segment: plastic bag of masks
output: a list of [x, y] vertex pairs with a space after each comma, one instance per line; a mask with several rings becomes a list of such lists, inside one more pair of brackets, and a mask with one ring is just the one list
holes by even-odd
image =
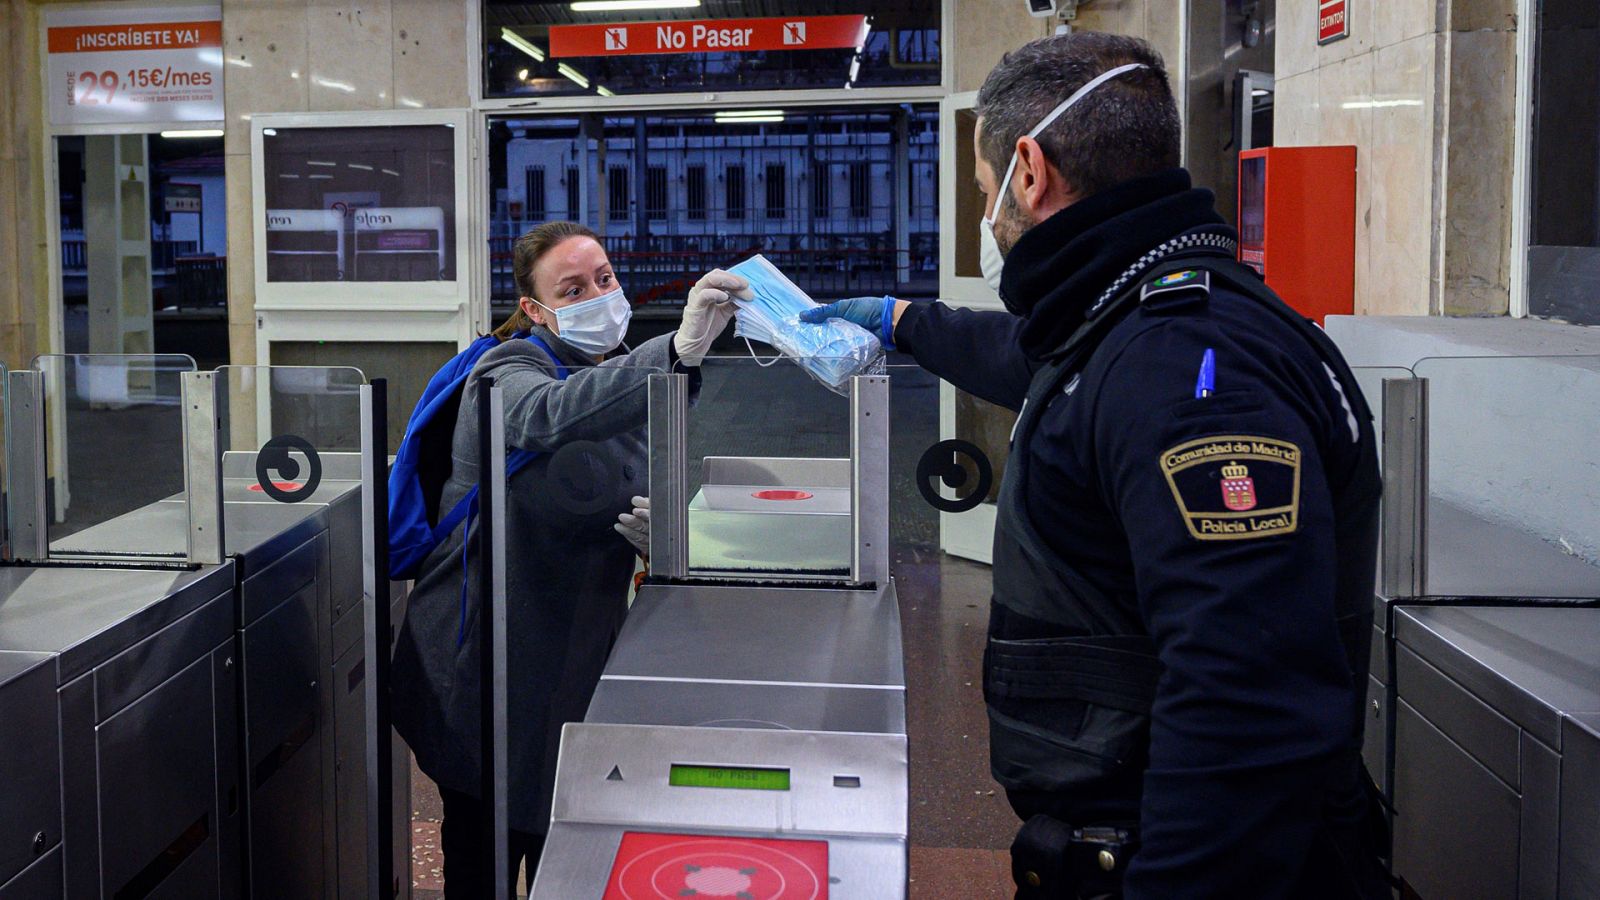
[[819, 305], [762, 255], [758, 254], [728, 269], [749, 281], [751, 299], [736, 299], [736, 334], [749, 340], [757, 340], [772, 346], [803, 369], [815, 380], [841, 396], [848, 396], [850, 377], [863, 374], [880, 374], [883, 370], [883, 350], [877, 337], [865, 329], [841, 319], [832, 319], [820, 325], [800, 322], [800, 312]]

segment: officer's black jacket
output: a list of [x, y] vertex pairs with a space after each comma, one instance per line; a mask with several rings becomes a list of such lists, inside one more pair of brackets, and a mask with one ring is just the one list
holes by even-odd
[[[1209, 297], [1158, 309], [1141, 305], [1111, 328], [1068, 389], [1053, 396], [1030, 446], [1012, 448], [1030, 459], [1026, 512], [1049, 547], [1115, 602], [1132, 605], [1154, 641], [1163, 670], [1153, 705], [1148, 767], [1132, 798], [1144, 836], [1125, 883], [1128, 896], [1285, 896], [1302, 883], [1316, 830], [1332, 804], [1358, 805], [1348, 763], [1360, 741], [1366, 653], [1349, 659], [1333, 610], [1371, 607], [1379, 488], [1371, 422], [1354, 384], [1339, 384], [1308, 336], [1255, 300], [1214, 281]], [[1032, 375], [1084, 320], [1086, 310], [1153, 247], [1193, 229], [1224, 230], [1209, 192], [1191, 189], [1187, 172], [1177, 170], [1094, 194], [1026, 232], [1006, 258], [1001, 293], [1020, 316], [915, 303], [902, 314], [894, 339], [926, 368], [971, 394], [1012, 409], [1020, 407]], [[1223, 496], [1216, 481], [1197, 484], [1175, 469], [1188, 449], [1241, 439], [1298, 450], [1298, 465], [1253, 463], [1257, 510], [1292, 507], [1292, 515], [1244, 537], [1208, 531], [1264, 522], [1195, 512]], [[1051, 626], [997, 609], [990, 628], [1017, 637], [1047, 636]], [[1215, 353], [1215, 394], [1196, 399], [1197, 370], [1208, 347]], [[1029, 799], [1011, 798], [1025, 817]]]

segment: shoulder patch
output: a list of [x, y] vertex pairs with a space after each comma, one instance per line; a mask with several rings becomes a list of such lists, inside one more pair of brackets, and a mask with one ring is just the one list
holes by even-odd
[[1210, 272], [1204, 269], [1189, 269], [1169, 273], [1146, 283], [1141, 289], [1140, 304], [1147, 309], [1158, 310], [1205, 302], [1209, 298], [1211, 281]]
[[1297, 530], [1302, 451], [1295, 444], [1271, 438], [1246, 435], [1223, 435], [1188, 441], [1163, 451], [1158, 461], [1191, 537], [1197, 540], [1248, 540], [1292, 533]]

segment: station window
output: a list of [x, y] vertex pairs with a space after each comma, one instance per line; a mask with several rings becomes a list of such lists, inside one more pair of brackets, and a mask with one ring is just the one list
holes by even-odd
[[383, 281], [456, 281], [454, 129], [443, 124], [417, 126], [273, 128], [262, 131], [265, 204], [260, 225], [266, 233], [266, 281], [271, 282]]
[[542, 220], [547, 216], [545, 167], [541, 166], [534, 166], [526, 169], [525, 190], [525, 210], [527, 218]]
[[[936, 104], [883, 104], [766, 111], [760, 122], [735, 121], [711, 111], [675, 110], [615, 114], [508, 114], [488, 120], [490, 197], [513, 196], [520, 188], [504, 183], [535, 166], [562, 177], [569, 208], [552, 203], [546, 218], [570, 218], [592, 227], [600, 236], [626, 290], [645, 309], [660, 309], [670, 317], [695, 281], [709, 269], [730, 266], [759, 251], [815, 298], [825, 300], [864, 295], [935, 296], [938, 284], [938, 212], [939, 130]], [[504, 203], [495, 203], [489, 231], [492, 316], [498, 321], [509, 313], [516, 299], [510, 249], [517, 236], [540, 223], [530, 204], [527, 219], [511, 218]]]
[[851, 164], [849, 169], [850, 183], [850, 217], [861, 219], [871, 216], [871, 196], [870, 165], [865, 162], [856, 162]]
[[668, 205], [668, 172], [665, 166], [653, 165], [648, 167], [647, 180], [647, 213], [649, 220], [666, 220]]
[[765, 214], [768, 219], [781, 219], [786, 216], [787, 197], [786, 167], [779, 162], [766, 165], [765, 174]]
[[832, 208], [832, 201], [831, 166], [823, 163], [814, 163], [812, 174], [812, 216], [819, 218], [825, 218], [831, 214]]
[[745, 218], [745, 191], [746, 171], [744, 165], [730, 165], [725, 168], [725, 218], [732, 220], [741, 220]]
[[706, 192], [706, 167], [702, 165], [689, 165], [686, 170], [686, 197], [687, 219], [692, 220], [704, 220], [706, 216], [707, 199]]
[[629, 181], [627, 168], [620, 166], [613, 166], [609, 168], [608, 179], [608, 218], [613, 221], [626, 221], [629, 217]]
[[660, 93], [931, 85], [940, 84], [941, 36], [939, 0], [754, 0], [717, 0], [685, 9], [574, 10], [569, 3], [483, 0], [484, 96], [490, 98], [573, 95], [631, 95]]

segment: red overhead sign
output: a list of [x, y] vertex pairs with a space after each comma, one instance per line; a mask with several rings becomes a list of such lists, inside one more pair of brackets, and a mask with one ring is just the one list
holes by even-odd
[[1318, 44], [1325, 44], [1349, 37], [1348, 8], [1348, 0], [1322, 0], [1319, 9], [1319, 29]]
[[550, 57], [587, 57], [622, 55], [856, 48], [864, 42], [868, 29], [865, 15], [786, 17], [649, 22], [641, 23], [553, 26], [549, 30]]

